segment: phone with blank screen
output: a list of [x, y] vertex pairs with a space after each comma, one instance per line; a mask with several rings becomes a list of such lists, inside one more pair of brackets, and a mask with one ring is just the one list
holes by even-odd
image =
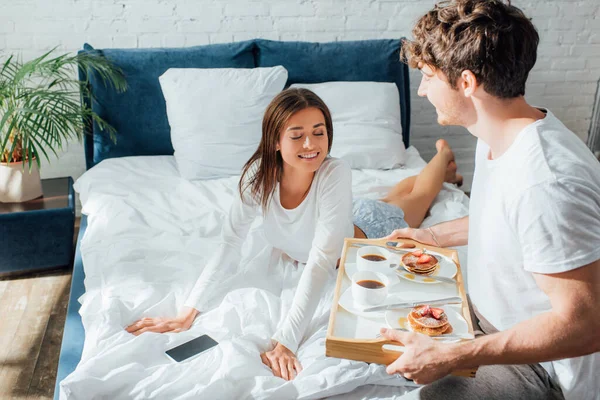
[[166, 354], [175, 361], [180, 362], [203, 352], [219, 344], [208, 335], [203, 335], [191, 340], [171, 349], [166, 351]]

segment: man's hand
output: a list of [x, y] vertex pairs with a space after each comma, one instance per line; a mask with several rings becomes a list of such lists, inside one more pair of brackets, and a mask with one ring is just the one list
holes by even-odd
[[398, 359], [388, 366], [386, 370], [388, 374], [394, 374], [398, 373], [418, 384], [427, 384], [442, 378], [450, 373], [454, 369], [448, 352], [449, 346], [434, 340], [425, 335], [411, 332], [401, 332], [389, 329], [382, 328], [381, 331], [382, 336], [390, 340], [399, 342], [405, 347], [405, 351]]
[[126, 328], [126, 331], [137, 336], [145, 332], [165, 333], [170, 332], [176, 333], [187, 330], [190, 328], [195, 318], [199, 313], [196, 309], [189, 307], [184, 307], [178, 316], [174, 318], [143, 318], [135, 322]]
[[403, 228], [395, 230], [389, 235], [384, 239], [391, 240], [395, 240], [405, 238], [411, 239], [424, 244], [433, 246], [437, 246], [436, 242], [435, 242], [431, 231], [425, 229], [409, 228]]
[[439, 247], [453, 247], [466, 245], [468, 241], [468, 236], [469, 216], [437, 224], [429, 228], [424, 229], [408, 228], [398, 229], [394, 231], [384, 239], [391, 240], [406, 238], [428, 245]]
[[300, 362], [297, 359], [294, 353], [280, 343], [277, 343], [274, 349], [265, 353], [261, 354], [261, 361], [272, 370], [274, 375], [289, 381], [295, 378], [302, 369]]

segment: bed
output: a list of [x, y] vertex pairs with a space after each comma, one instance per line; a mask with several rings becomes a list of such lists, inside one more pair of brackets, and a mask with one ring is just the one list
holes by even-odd
[[[116, 144], [94, 124], [85, 138], [86, 173], [75, 184], [83, 205], [80, 230], [77, 242], [71, 291], [57, 375], [55, 399], [132, 398], [394, 398], [411, 387], [401, 378], [389, 377], [382, 366], [324, 357], [324, 343], [334, 281], [328, 288], [298, 354], [305, 368], [303, 375], [290, 383], [277, 379], [260, 363], [259, 350], [286, 309], [301, 271], [290, 264], [274, 269], [268, 266], [272, 253], [260, 232], [260, 221], [255, 222], [244, 248], [243, 269], [226, 284], [233, 289], [216, 309], [200, 316], [188, 332], [167, 335], [145, 334], [135, 338], [122, 329], [140, 312], [147, 316], [171, 315], [183, 300], [201, 270], [189, 267], [200, 265], [218, 242], [221, 224], [235, 193], [238, 177], [193, 181], [180, 177], [173, 154], [165, 103], [157, 78], [169, 68], [246, 68], [283, 66], [289, 71], [287, 85], [340, 81], [394, 82], [398, 89], [403, 142], [407, 150], [403, 168], [385, 170], [353, 169], [353, 196], [379, 198], [397, 181], [417, 173], [425, 164], [415, 147], [409, 147], [410, 123], [408, 68], [398, 61], [400, 40], [389, 40], [325, 43], [286, 42], [254, 40], [245, 42], [178, 49], [114, 49], [96, 50], [86, 44], [83, 51], [100, 51], [124, 70], [130, 90], [119, 95], [96, 78], [90, 79], [94, 99], [83, 99], [118, 130]], [[427, 226], [465, 215], [468, 210], [468, 200], [461, 191], [446, 183], [423, 224]], [[176, 364], [165, 358], [164, 350], [206, 332], [220, 341], [220, 347], [187, 363]]]

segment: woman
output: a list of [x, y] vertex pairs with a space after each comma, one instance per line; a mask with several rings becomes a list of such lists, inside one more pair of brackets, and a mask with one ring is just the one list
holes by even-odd
[[328, 156], [333, 139], [333, 127], [330, 113], [323, 101], [312, 92], [305, 89], [292, 89], [281, 92], [271, 103], [264, 114], [261, 141], [257, 150], [244, 167], [239, 185], [240, 196], [236, 196], [222, 233], [222, 244], [203, 271], [178, 317], [174, 319], [158, 318], [144, 318], [128, 327], [127, 331], [132, 333], [181, 331], [189, 328], [198, 313], [211, 309], [209, 302], [217, 298], [224, 288], [220, 284], [237, 271], [241, 257], [240, 251], [249, 229], [257, 214], [262, 213], [264, 234], [270, 244], [293, 259], [305, 264], [291, 307], [284, 321], [272, 337], [275, 348], [261, 355], [263, 362], [272, 369], [274, 375], [290, 380], [303, 368], [294, 355], [320, 300], [324, 286], [334, 274], [345, 237], [353, 235], [351, 170], [345, 162]]
[[[188, 329], [199, 313], [210, 309], [209, 301], [218, 298], [223, 289], [221, 283], [228, 277], [236, 273], [241, 257], [240, 251], [248, 231], [258, 212], [262, 213], [264, 234], [269, 243], [293, 259], [305, 264], [291, 307], [284, 322], [273, 336], [274, 349], [261, 355], [262, 362], [270, 367], [275, 375], [290, 380], [302, 369], [295, 354], [320, 299], [323, 288], [335, 272], [336, 264], [346, 237], [385, 236], [399, 226], [404, 210], [408, 215], [409, 225], [420, 223], [445, 179], [455, 178], [456, 164], [452, 175], [452, 153], [446, 143], [438, 143], [438, 154], [418, 177], [408, 178], [399, 184], [381, 201], [356, 200], [354, 209], [357, 226], [352, 224], [352, 203], [351, 170], [345, 162], [328, 156], [333, 140], [333, 127], [330, 112], [322, 100], [311, 91], [304, 89], [289, 89], [282, 92], [271, 102], [264, 115], [261, 141], [257, 150], [244, 167], [239, 185], [240, 197], [236, 196], [222, 233], [222, 245], [204, 269], [179, 316], [175, 318], [144, 318], [127, 327], [127, 331], [136, 335], [146, 332], [177, 332]], [[395, 226], [387, 228], [389, 216], [383, 213], [392, 211]]]

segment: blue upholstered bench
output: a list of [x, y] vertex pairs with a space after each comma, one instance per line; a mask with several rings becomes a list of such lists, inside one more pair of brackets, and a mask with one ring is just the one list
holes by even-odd
[[47, 269], [70, 265], [73, 257], [73, 245], [75, 206], [72, 177], [42, 180], [43, 196], [23, 203], [0, 203], [0, 274], [24, 272]]

